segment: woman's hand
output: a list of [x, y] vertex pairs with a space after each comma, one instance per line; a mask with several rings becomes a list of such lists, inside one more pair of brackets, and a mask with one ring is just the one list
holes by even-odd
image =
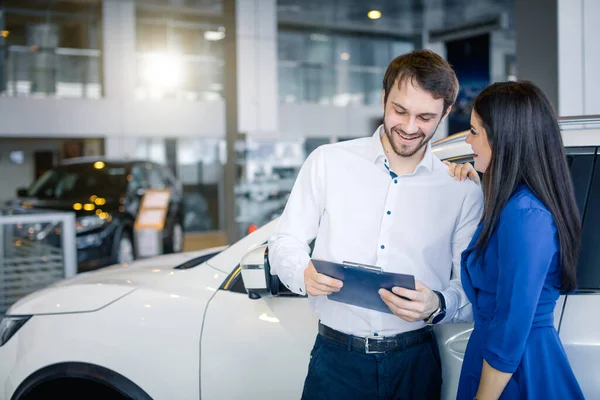
[[468, 178], [480, 186], [480, 177], [475, 169], [472, 164], [468, 163], [461, 164], [453, 163], [447, 161], [443, 161], [449, 168], [448, 172], [454, 179], [459, 181], [463, 181]]

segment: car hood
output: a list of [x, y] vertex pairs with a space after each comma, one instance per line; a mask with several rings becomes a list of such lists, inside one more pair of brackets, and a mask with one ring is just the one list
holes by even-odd
[[130, 264], [117, 265], [86, 273], [58, 282], [19, 300], [10, 308], [7, 314], [16, 315], [39, 315], [90, 312], [99, 310], [137, 290], [147, 290], [172, 293], [178, 292], [184, 295], [202, 296], [205, 291], [212, 296], [214, 289], [210, 291], [211, 284], [207, 283], [200, 270], [210, 268], [207, 264], [188, 269], [176, 269], [175, 267], [195, 258], [221, 251], [225, 247], [218, 247], [201, 251], [184, 253], [155, 257]]

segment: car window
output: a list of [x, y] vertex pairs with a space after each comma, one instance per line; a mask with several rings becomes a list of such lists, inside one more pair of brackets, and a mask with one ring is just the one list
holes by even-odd
[[126, 185], [126, 178], [127, 172], [125, 167], [119, 166], [108, 166], [101, 168], [95, 168], [91, 165], [84, 164], [61, 167], [47, 171], [30, 187], [28, 195], [32, 197], [43, 199], [76, 199], [82, 197], [88, 197], [95, 194], [121, 193], [124, 189]]
[[176, 185], [177, 180], [169, 168], [162, 168], [162, 172], [164, 183], [166, 187], [171, 187]]
[[[587, 200], [583, 200], [583, 226], [582, 239], [577, 273], [578, 289], [583, 290], [600, 291], [600, 207], [597, 206], [600, 204], [600, 155], [596, 155], [593, 170], [593, 179]], [[580, 179], [582, 186], [585, 179]], [[580, 193], [585, 192], [581, 188]], [[582, 202], [579, 198], [578, 203]]]
[[165, 182], [159, 167], [151, 164], [148, 164], [147, 168], [148, 180], [149, 187], [152, 189], [159, 189], [157, 190], [165, 189]]
[[567, 150], [567, 159], [574, 188], [576, 200], [581, 216], [583, 217], [584, 212], [592, 175], [595, 154], [595, 148], [571, 148]]
[[140, 165], [134, 165], [131, 170], [131, 176], [129, 185], [131, 193], [141, 188], [147, 188], [148, 186], [147, 184], [146, 171], [144, 167]]

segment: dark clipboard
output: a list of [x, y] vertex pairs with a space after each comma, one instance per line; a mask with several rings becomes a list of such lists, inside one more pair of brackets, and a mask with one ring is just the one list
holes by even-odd
[[415, 280], [413, 275], [409, 275], [389, 272], [384, 272], [378, 267], [349, 262], [337, 263], [313, 259], [311, 260], [317, 272], [342, 281], [344, 284], [341, 290], [328, 295], [328, 299], [377, 311], [392, 314], [389, 308], [383, 301], [378, 293], [379, 289], [383, 288], [391, 291], [394, 286], [415, 290]]

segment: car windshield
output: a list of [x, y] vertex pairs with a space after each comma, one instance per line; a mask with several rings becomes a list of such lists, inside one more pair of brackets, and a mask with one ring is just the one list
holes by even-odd
[[32, 184], [28, 191], [28, 196], [43, 199], [74, 199], [82, 197], [87, 197], [98, 193], [119, 195], [124, 192], [128, 182], [127, 178], [128, 170], [125, 166], [103, 166], [103, 168], [95, 168], [93, 164], [79, 164], [59, 167], [48, 171]]

